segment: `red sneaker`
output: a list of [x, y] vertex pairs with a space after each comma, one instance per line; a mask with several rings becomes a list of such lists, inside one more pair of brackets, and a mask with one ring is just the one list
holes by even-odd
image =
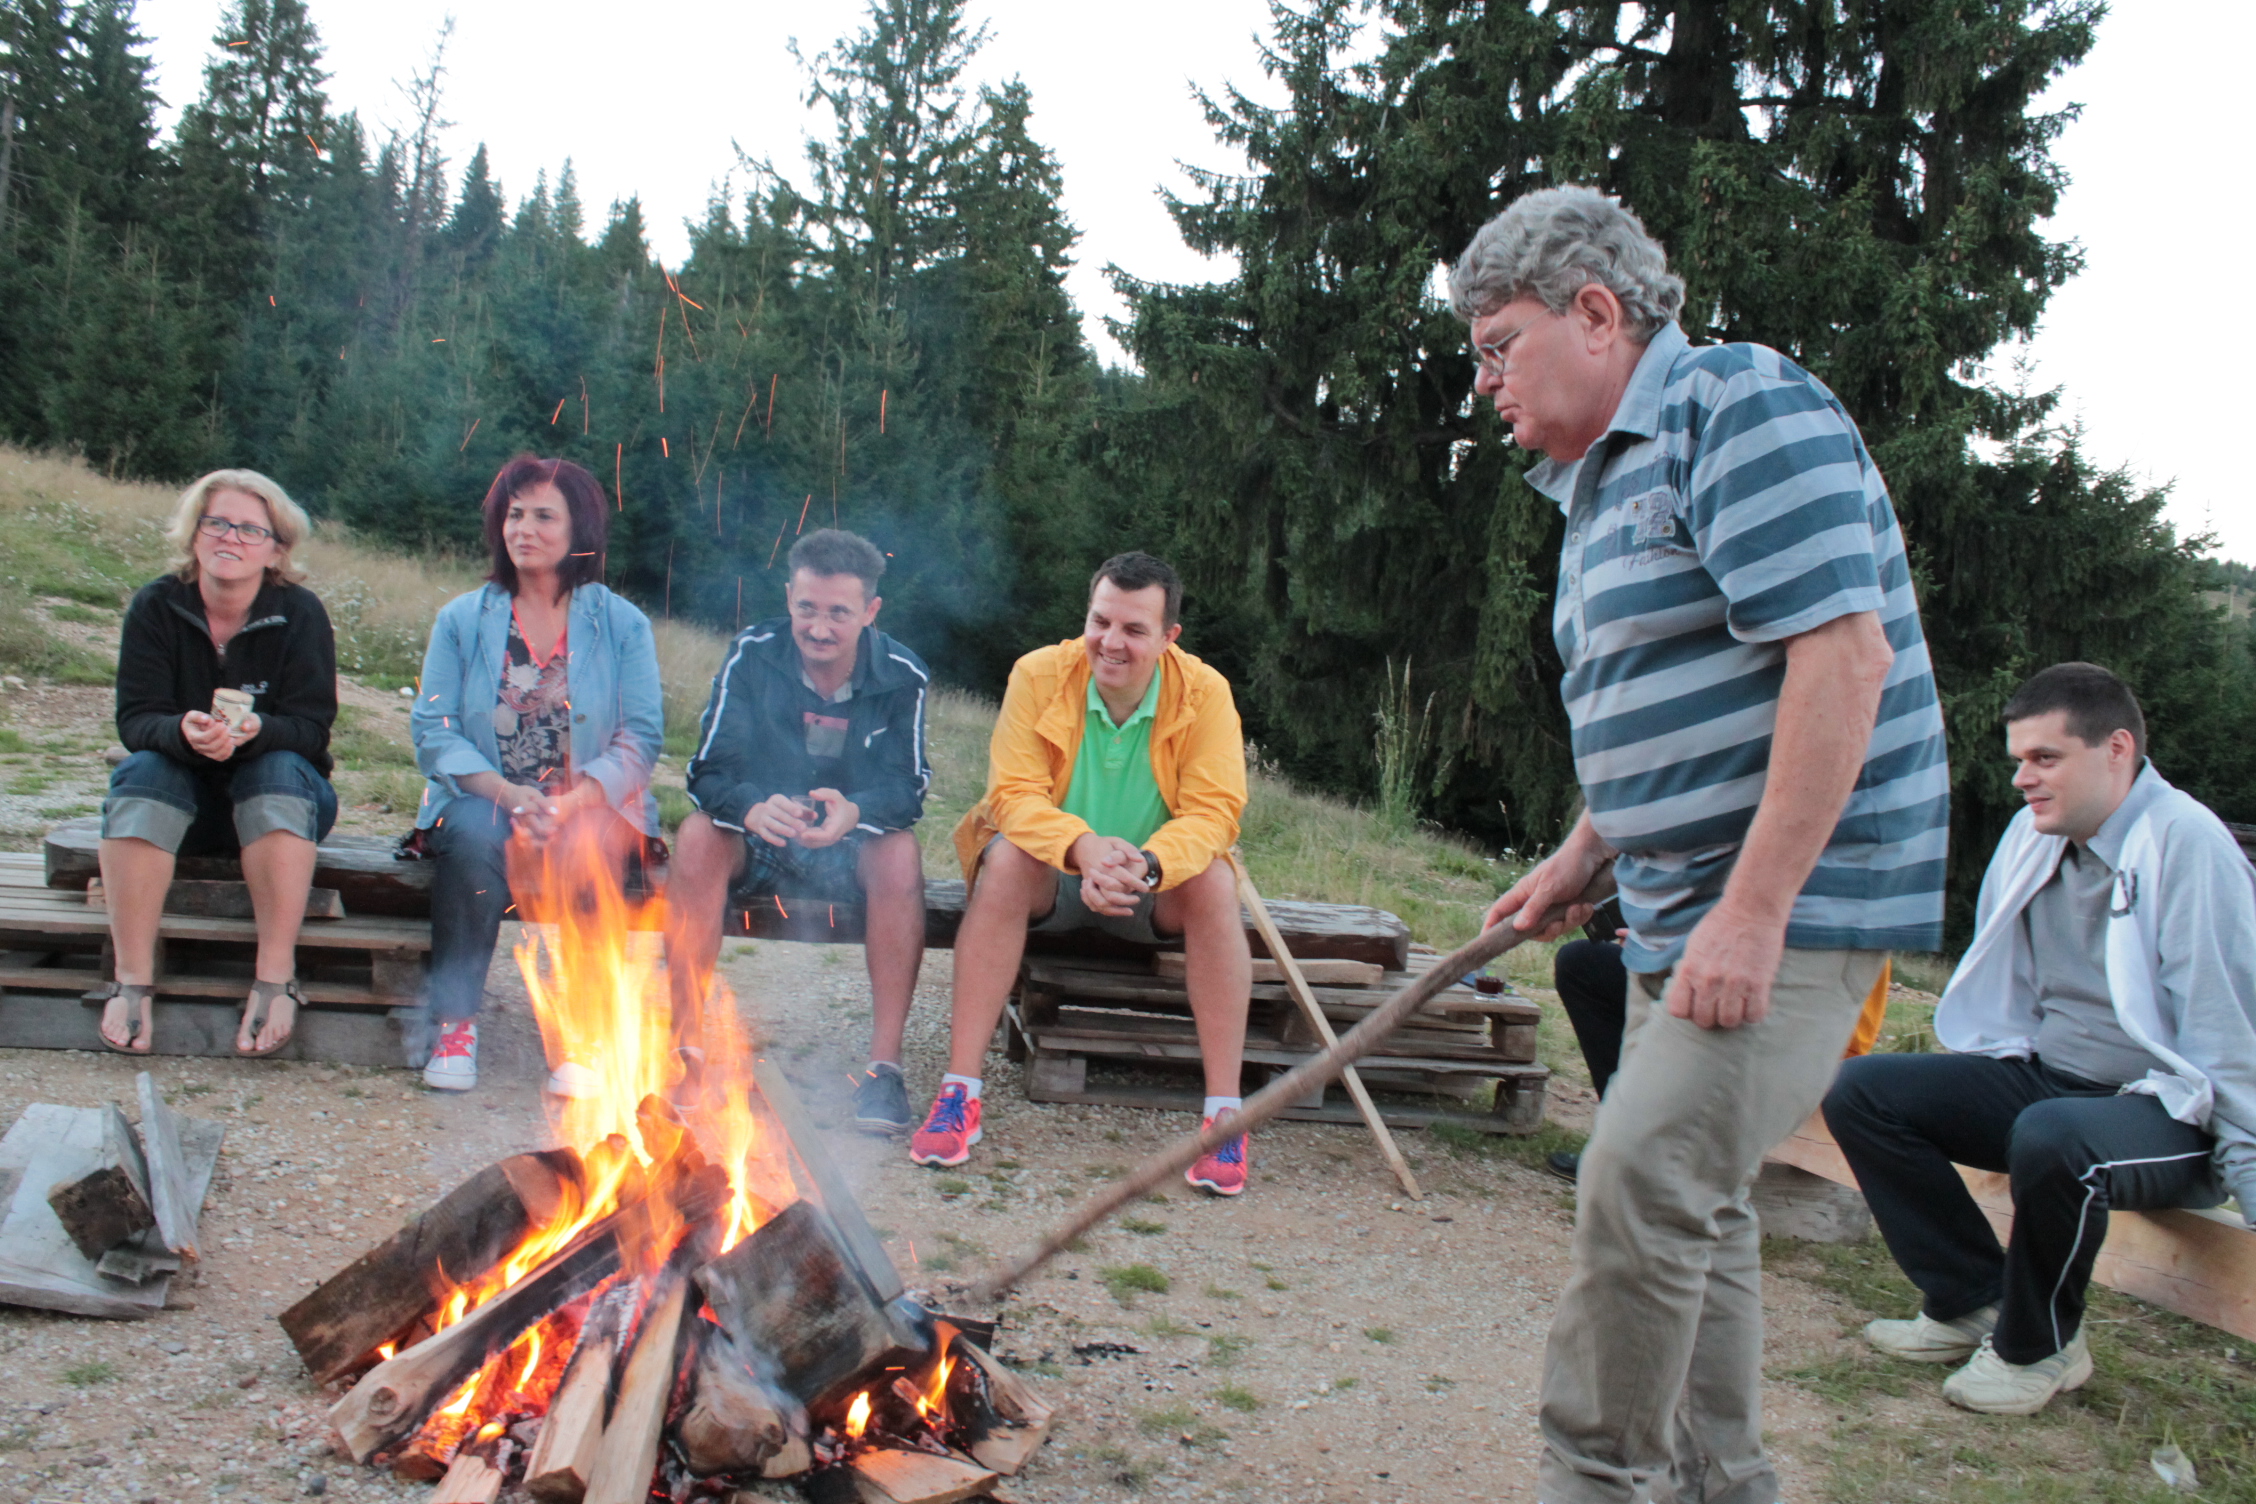
[[968, 1097], [962, 1084], [948, 1083], [936, 1096], [924, 1125], [910, 1139], [910, 1156], [913, 1162], [924, 1166], [947, 1167], [961, 1165], [968, 1160], [971, 1147], [981, 1141], [981, 1102]]
[[[1235, 1196], [1242, 1193], [1246, 1186], [1248, 1155], [1248, 1135], [1241, 1134], [1226, 1141], [1197, 1160], [1185, 1173], [1188, 1185], [1222, 1196]], [[1211, 1118], [1202, 1120], [1202, 1130], [1217, 1120]]]

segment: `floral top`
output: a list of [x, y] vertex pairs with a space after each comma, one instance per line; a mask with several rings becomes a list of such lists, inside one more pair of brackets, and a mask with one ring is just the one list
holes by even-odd
[[513, 610], [493, 721], [503, 778], [514, 784], [537, 787], [552, 795], [562, 793], [569, 784], [571, 742], [567, 656], [561, 639], [544, 661], [534, 655]]

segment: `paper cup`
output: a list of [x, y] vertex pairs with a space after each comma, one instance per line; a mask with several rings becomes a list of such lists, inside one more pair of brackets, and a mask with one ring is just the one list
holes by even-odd
[[253, 713], [254, 696], [241, 690], [223, 687], [214, 690], [211, 714], [227, 723], [231, 733], [240, 731], [245, 720]]

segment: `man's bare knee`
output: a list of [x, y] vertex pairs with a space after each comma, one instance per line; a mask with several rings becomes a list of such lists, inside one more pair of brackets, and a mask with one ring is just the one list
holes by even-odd
[[1215, 936], [1235, 935], [1240, 946], [1245, 944], [1241, 912], [1234, 871], [1226, 859], [1218, 859], [1199, 874], [1158, 895], [1154, 908], [1154, 926], [1178, 935], [1204, 930]]
[[882, 897], [904, 898], [921, 896], [923, 889], [923, 871], [921, 850], [913, 832], [904, 829], [888, 832], [865, 843], [858, 856], [857, 873], [865, 894], [874, 899]]
[[983, 855], [970, 901], [983, 905], [994, 904], [1027, 912], [1047, 912], [1055, 892], [1057, 870], [1005, 840], [997, 840]]
[[702, 812], [694, 812], [684, 820], [677, 833], [669, 874], [669, 885], [687, 894], [703, 897], [724, 889], [743, 867], [744, 859], [743, 839], [738, 833], [723, 829]]

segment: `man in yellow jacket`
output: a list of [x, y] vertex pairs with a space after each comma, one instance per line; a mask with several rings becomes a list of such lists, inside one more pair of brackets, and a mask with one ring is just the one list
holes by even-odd
[[[1180, 936], [1186, 952], [1187, 988], [1202, 1051], [1208, 1120], [1236, 1111], [1251, 979], [1250, 954], [1227, 853], [1235, 841], [1247, 794], [1242, 731], [1229, 686], [1220, 673], [1178, 647], [1181, 581], [1169, 566], [1141, 552], [1106, 560], [1093, 577], [1084, 636], [1028, 653], [1014, 665], [992, 741], [986, 795], [958, 826], [956, 843], [972, 893], [956, 940], [950, 1068], [923, 1126], [911, 1139], [911, 1159], [928, 1166], [961, 1165], [980, 1138], [982, 1063], [1021, 961], [1028, 932], [1102, 931], [1151, 945]], [[1190, 1167], [1189, 1183], [1220, 1195], [1239, 1195], [1246, 1180], [1246, 1141], [1241, 1135]]]

